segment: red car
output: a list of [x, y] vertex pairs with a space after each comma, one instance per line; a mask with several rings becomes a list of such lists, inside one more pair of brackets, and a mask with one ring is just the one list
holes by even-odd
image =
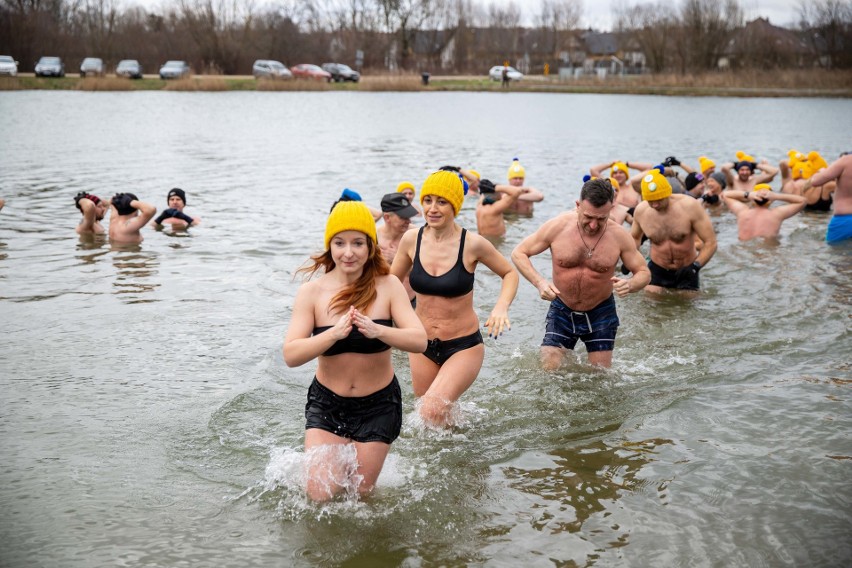
[[330, 81], [332, 80], [332, 75], [316, 65], [312, 64], [298, 64], [290, 67], [290, 70], [294, 78], [301, 78]]

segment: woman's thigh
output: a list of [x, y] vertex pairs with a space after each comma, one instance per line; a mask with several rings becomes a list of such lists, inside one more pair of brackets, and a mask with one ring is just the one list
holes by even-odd
[[456, 401], [472, 384], [477, 377], [484, 359], [484, 344], [479, 344], [472, 347], [455, 353], [440, 367], [426, 394], [447, 401]]

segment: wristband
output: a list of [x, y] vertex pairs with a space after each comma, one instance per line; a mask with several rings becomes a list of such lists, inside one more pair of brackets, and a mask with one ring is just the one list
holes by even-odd
[[743, 198], [747, 200], [750, 192], [746, 191], [744, 191], [743, 194]]

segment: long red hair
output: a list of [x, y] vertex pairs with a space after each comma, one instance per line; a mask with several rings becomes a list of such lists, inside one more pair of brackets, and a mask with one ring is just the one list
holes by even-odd
[[[364, 265], [361, 276], [352, 284], [346, 287], [333, 297], [328, 308], [329, 313], [343, 313], [351, 306], [365, 313], [377, 298], [376, 283], [376, 277], [390, 274], [390, 266], [384, 258], [378, 246], [371, 238], [367, 236], [368, 257]], [[336, 265], [328, 248], [322, 253], [311, 257], [311, 264], [298, 270], [297, 274], [302, 273], [306, 274], [306, 279], [309, 279], [322, 268], [326, 274], [335, 269]]]

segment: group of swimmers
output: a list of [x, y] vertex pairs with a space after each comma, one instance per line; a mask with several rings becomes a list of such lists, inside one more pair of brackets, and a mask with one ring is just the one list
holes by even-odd
[[[852, 155], [816, 169], [807, 157], [793, 151], [789, 162], [777, 168], [744, 155], [715, 171], [715, 163], [702, 156], [699, 170], [692, 170], [672, 156], [659, 165], [615, 161], [591, 168], [574, 208], [549, 220], [515, 247], [509, 262], [481, 232], [469, 232], [455, 220], [468, 193], [478, 196], [477, 221], [481, 230], [481, 209], [528, 199], [522, 205], [529, 214], [544, 195], [524, 183], [524, 175], [510, 177], [508, 184], [494, 184], [475, 171], [447, 165], [429, 175], [420, 187], [420, 210], [413, 201], [416, 187], [407, 182], [383, 198], [381, 210], [371, 209], [351, 190], [333, 205], [325, 227], [325, 248], [300, 270], [307, 277], [297, 293], [283, 346], [284, 360], [290, 368], [318, 359], [306, 404], [307, 495], [315, 501], [329, 500], [355, 482], [361, 495], [373, 490], [392, 442], [401, 434], [402, 396], [391, 358], [391, 347], [408, 352], [413, 391], [424, 424], [440, 428], [454, 425], [453, 407], [477, 377], [484, 360], [483, 339], [473, 301], [475, 272], [480, 263], [502, 279], [499, 294], [484, 327], [493, 338], [511, 328], [508, 313], [522, 274], [550, 304], [540, 353], [544, 369], [561, 367], [578, 342], [583, 340], [591, 364], [609, 368], [619, 322], [614, 297], [642, 291], [676, 290], [694, 294], [699, 288], [699, 273], [717, 250], [716, 236], [707, 211], [725, 204], [737, 217], [741, 239], [777, 236], [782, 221], [806, 207], [812, 187], [835, 202], [827, 239], [832, 242], [852, 237]], [[538, 273], [530, 259], [549, 249], [552, 259], [551, 278]], [[338, 452], [353, 445], [358, 465], [349, 468]], [[768, 183], [781, 171], [783, 191], [774, 193]], [[639, 250], [646, 238], [651, 241], [649, 262]], [[424, 225], [410, 229], [411, 218], [422, 214]], [[685, 183], [678, 179], [674, 167], [687, 171]], [[782, 207], [770, 208], [772, 201], [785, 202]], [[620, 262], [623, 275], [615, 275]], [[610, 178], [601, 175], [609, 167]]]
[[[110, 198], [103, 199], [91, 193], [79, 192], [74, 198], [75, 205], [83, 217], [75, 229], [79, 235], [91, 235], [108, 234], [111, 241], [121, 243], [138, 243], [144, 240], [140, 230], [153, 219], [157, 211], [156, 206], [139, 200], [134, 193], [119, 193]], [[155, 226], [169, 225], [175, 228], [183, 229], [200, 224], [200, 217], [191, 217], [183, 212], [186, 205], [186, 194], [181, 188], [172, 188], [167, 195], [167, 208], [151, 223]], [[108, 209], [110, 213], [108, 230], [101, 225]]]

